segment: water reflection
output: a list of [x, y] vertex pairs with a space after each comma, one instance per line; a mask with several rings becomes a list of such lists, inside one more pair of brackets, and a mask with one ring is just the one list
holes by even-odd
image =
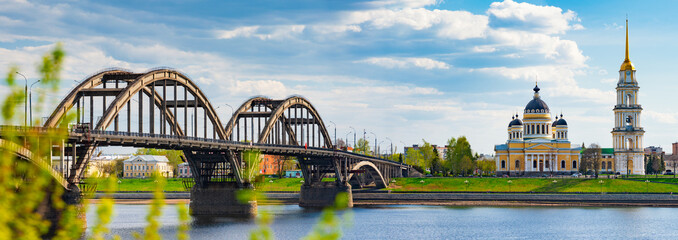
[[[458, 207], [397, 205], [395, 206], [374, 206], [349, 209], [338, 213], [350, 216], [352, 224], [343, 226], [344, 239], [515, 239], [623, 238], [641, 239], [654, 238], [672, 238], [678, 234], [678, 209], [672, 208], [595, 208], [555, 207]], [[279, 205], [275, 206], [259, 206], [259, 211], [269, 211], [276, 217], [272, 226], [276, 239], [298, 239], [309, 233], [320, 216], [320, 212], [316, 210], [306, 210], [294, 205]], [[218, 219], [208, 222], [192, 221], [191, 239], [247, 239], [250, 231], [256, 227], [253, 221], [226, 219]], [[114, 218], [110, 226], [111, 231], [125, 239], [131, 239], [133, 232], [142, 232], [146, 224], [147, 205], [130, 205], [116, 204]], [[177, 211], [174, 205], [168, 205], [163, 210], [161, 233], [165, 239], [175, 239], [176, 229], [178, 225]], [[87, 216], [90, 227], [94, 222], [95, 208], [90, 207]]]

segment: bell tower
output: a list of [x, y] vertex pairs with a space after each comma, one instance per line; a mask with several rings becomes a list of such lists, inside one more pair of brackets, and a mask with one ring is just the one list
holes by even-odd
[[625, 58], [619, 70], [619, 80], [616, 88], [617, 96], [617, 103], [613, 109], [615, 116], [615, 126], [612, 131], [615, 160], [615, 172], [622, 174], [645, 174], [645, 170], [643, 146], [643, 136], [645, 132], [641, 126], [640, 116], [642, 108], [638, 100], [638, 92], [639, 88], [636, 76], [636, 71], [629, 57], [628, 20], [626, 20], [626, 45]]

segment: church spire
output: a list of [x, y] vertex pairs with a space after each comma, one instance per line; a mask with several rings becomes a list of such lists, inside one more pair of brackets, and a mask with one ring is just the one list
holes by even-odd
[[628, 19], [626, 19], [626, 35], [625, 54], [625, 58], [620, 68], [620, 71], [631, 70], [635, 70], [634, 66], [633, 65], [630, 60], [629, 55], [629, 44], [628, 35], [629, 37], [628, 30]]
[[630, 61], [629, 56], [629, 48], [628, 31], [628, 17], [626, 20], [626, 39], [625, 58], [625, 62], [628, 61]]

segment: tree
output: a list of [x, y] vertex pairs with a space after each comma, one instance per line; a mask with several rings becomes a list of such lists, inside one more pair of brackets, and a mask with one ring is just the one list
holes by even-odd
[[369, 141], [365, 139], [362, 138], [358, 140], [356, 147], [354, 150], [355, 153], [359, 153], [365, 155], [370, 155], [371, 157], [370, 150], [371, 150], [370, 148]]
[[434, 174], [444, 174], [444, 170], [442, 165], [441, 160], [437, 151], [433, 151], [434, 155], [432, 160], [431, 163], [431, 172]]
[[291, 169], [295, 166], [296, 162], [297, 161], [295, 157], [290, 156], [286, 156], [282, 157], [283, 156], [276, 158], [277, 172], [278, 178], [282, 178], [285, 173], [286, 170]]
[[434, 172], [432, 168], [433, 168], [432, 164], [434, 160], [437, 156], [437, 152], [429, 142], [427, 142], [423, 139], [422, 138], [423, 144], [421, 148], [420, 146], [420, 153], [422, 157], [422, 167], [427, 168], [428, 168], [433, 172]]
[[[456, 139], [454, 138], [449, 139], [448, 142], [446, 152], [446, 161], [449, 168], [454, 175], [463, 174], [465, 175], [472, 172], [476, 157], [475, 159], [470, 144], [464, 135]], [[465, 161], [464, 157], [468, 158]]]
[[580, 168], [584, 171], [585, 175], [589, 170], [593, 170], [596, 178], [598, 178], [598, 172], [600, 168], [600, 162], [602, 158], [602, 150], [599, 145], [594, 143], [595, 144], [590, 144], [588, 148], [583, 149], [580, 162]]
[[421, 151], [413, 148], [408, 148], [406, 153], [405, 162], [406, 164], [411, 165], [422, 167], [422, 157], [420, 152]]
[[337, 143], [337, 147], [341, 149], [342, 148], [343, 148], [347, 147], [346, 142], [342, 139], [338, 139], [336, 145]]

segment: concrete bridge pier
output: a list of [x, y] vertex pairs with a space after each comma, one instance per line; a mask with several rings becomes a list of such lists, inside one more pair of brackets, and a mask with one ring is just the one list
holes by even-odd
[[257, 201], [252, 201], [244, 203], [239, 201], [237, 196], [239, 188], [232, 186], [213, 186], [203, 187], [195, 186], [191, 189], [190, 202], [189, 207], [191, 211], [191, 215], [198, 218], [208, 219], [224, 217], [233, 218], [252, 218], [256, 216], [257, 212]]
[[300, 193], [299, 206], [307, 208], [322, 208], [335, 206], [336, 198], [339, 193], [345, 193], [347, 207], [353, 207], [353, 202], [351, 189], [351, 185], [347, 183], [331, 182], [313, 182], [311, 183], [302, 185]]

